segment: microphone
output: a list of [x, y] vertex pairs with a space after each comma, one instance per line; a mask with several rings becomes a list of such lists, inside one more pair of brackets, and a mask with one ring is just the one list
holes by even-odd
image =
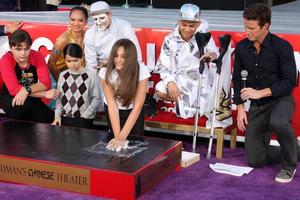
[[247, 70], [242, 70], [241, 73], [242, 87], [242, 88], [246, 88], [246, 84], [247, 80], [248, 72]]

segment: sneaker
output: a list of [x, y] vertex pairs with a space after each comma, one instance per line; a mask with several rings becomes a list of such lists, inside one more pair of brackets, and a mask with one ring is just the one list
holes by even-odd
[[288, 170], [282, 169], [281, 170], [277, 175], [276, 174], [275, 181], [281, 183], [286, 183], [291, 182], [293, 178], [296, 171], [296, 169], [292, 170]]

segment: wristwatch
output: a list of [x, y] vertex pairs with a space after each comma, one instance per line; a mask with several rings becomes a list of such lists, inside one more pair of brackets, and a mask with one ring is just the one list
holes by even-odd
[[25, 86], [25, 88], [28, 93], [28, 95], [30, 95], [32, 91], [30, 87], [31, 86]]

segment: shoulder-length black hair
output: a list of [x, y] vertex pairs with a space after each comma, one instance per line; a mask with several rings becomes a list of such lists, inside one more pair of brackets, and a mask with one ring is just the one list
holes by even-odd
[[68, 55], [72, 57], [78, 58], [82, 58], [83, 56], [83, 51], [81, 47], [79, 47], [81, 46], [75, 43], [70, 43], [68, 44], [64, 47], [63, 52], [64, 57], [66, 57], [66, 55]]

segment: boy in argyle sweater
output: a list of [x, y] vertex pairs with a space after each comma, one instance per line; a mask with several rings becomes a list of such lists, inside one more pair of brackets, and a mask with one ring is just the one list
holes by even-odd
[[80, 127], [85, 128], [93, 128], [93, 119], [95, 116], [98, 109], [100, 99], [99, 81], [95, 73], [87, 68], [84, 68], [82, 63], [83, 53], [82, 49], [79, 45], [74, 43], [70, 43], [63, 49], [63, 53], [68, 69], [61, 73], [59, 77], [57, 88], [60, 92], [60, 94], [56, 102], [55, 119], [52, 124], [55, 125], [64, 125]]

